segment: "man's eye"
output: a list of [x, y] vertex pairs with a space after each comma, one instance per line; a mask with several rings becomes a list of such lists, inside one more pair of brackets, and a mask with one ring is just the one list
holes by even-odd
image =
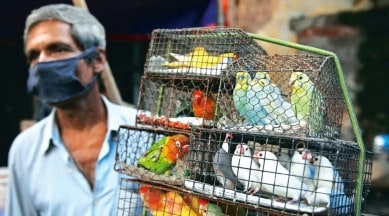
[[57, 47], [53, 49], [53, 52], [58, 52], [58, 53], [67, 51], [65, 48], [61, 47]]
[[27, 61], [30, 63], [37, 59], [39, 55], [39, 53], [35, 52], [31, 52], [33, 53], [29, 53], [27, 56]]

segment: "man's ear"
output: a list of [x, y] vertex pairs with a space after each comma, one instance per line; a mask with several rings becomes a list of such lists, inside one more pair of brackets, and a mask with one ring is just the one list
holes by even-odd
[[106, 55], [105, 50], [101, 48], [97, 48], [98, 53], [98, 57], [95, 59], [94, 60], [92, 64], [93, 70], [96, 73], [101, 73], [104, 69], [106, 61]]

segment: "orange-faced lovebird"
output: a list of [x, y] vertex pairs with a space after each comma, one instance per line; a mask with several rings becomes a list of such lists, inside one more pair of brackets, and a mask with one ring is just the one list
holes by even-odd
[[171, 136], [166, 136], [160, 139], [155, 143], [151, 146], [147, 153], [144, 154], [138, 161], [138, 166], [158, 174], [163, 174], [167, 175], [170, 174], [177, 161], [177, 159], [181, 159], [188, 153], [189, 149], [189, 139], [186, 135], [179, 134]]
[[193, 209], [186, 203], [181, 195], [177, 193], [172, 191], [168, 191], [165, 196], [165, 212], [172, 215], [191, 216], [199, 216], [198, 211]]
[[163, 214], [165, 207], [165, 202], [166, 192], [160, 189], [154, 187], [150, 185], [142, 184], [139, 188], [139, 193], [142, 200], [147, 208], [149, 208], [150, 213], [154, 216], [159, 215], [163, 215]]

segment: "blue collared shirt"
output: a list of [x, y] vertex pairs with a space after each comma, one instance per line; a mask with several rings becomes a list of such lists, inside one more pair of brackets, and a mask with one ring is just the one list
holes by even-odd
[[[80, 215], [86, 216], [101, 215], [116, 215], [119, 201], [120, 175], [114, 169], [117, 135], [117, 131], [120, 125], [135, 125], [136, 109], [116, 105], [111, 103], [103, 96], [103, 100], [107, 110], [108, 118], [107, 133], [99, 155], [95, 170], [95, 181], [93, 191], [90, 187], [86, 179], [76, 166], [61, 140], [57, 125], [55, 121], [55, 109], [48, 116], [16, 137], [10, 150], [8, 163], [9, 173], [9, 187], [6, 208], [6, 215], [14, 216], [23, 215], [67, 215], [71, 216]], [[130, 190], [136, 191], [135, 185], [126, 186], [126, 193]], [[139, 200], [138, 194], [131, 194], [133, 200]]]

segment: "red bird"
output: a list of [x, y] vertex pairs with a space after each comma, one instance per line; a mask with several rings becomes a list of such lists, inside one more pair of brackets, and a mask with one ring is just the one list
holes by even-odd
[[195, 117], [203, 118], [207, 120], [213, 120], [215, 117], [216, 106], [216, 102], [212, 95], [210, 95], [206, 96], [202, 91], [197, 89], [192, 92], [193, 100], [192, 107], [193, 105], [193, 112]]

